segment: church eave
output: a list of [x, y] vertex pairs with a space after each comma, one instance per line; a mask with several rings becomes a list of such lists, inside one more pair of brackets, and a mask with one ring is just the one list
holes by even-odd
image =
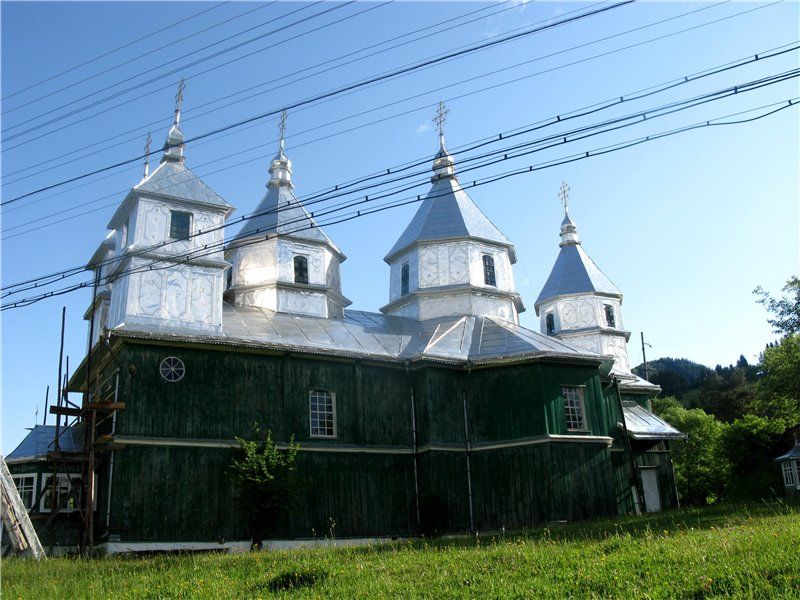
[[[229, 268], [231, 264], [226, 261], [209, 260], [201, 258], [187, 259], [178, 259], [174, 256], [152, 252], [144, 250], [138, 250], [134, 247], [129, 247], [118, 259], [113, 269], [106, 277], [118, 275], [123, 265], [129, 263], [131, 258], [142, 258], [163, 263], [171, 263], [175, 265], [179, 264], [213, 268]], [[147, 269], [137, 269], [138, 272], [143, 272]]]
[[508, 251], [511, 264], [516, 264], [516, 255], [514, 245], [509, 243], [508, 244], [485, 238], [476, 236], [462, 236], [455, 236], [432, 238], [422, 238], [416, 239], [391, 252], [384, 257], [383, 261], [390, 265], [393, 260], [415, 247], [458, 241], [471, 241], [478, 242], [493, 246]]
[[587, 327], [576, 329], [560, 329], [556, 335], [568, 337], [573, 336], [578, 336], [594, 332], [602, 334], [615, 336], [624, 337], [625, 341], [629, 340], [631, 333], [630, 331], [622, 329], [598, 326], [591, 327]]
[[331, 297], [338, 302], [344, 307], [351, 305], [352, 301], [347, 298], [330, 286], [317, 284], [304, 284], [291, 281], [284, 281], [279, 280], [270, 282], [255, 284], [233, 286], [225, 291], [225, 296], [233, 296], [237, 293], [261, 289], [285, 289], [306, 292], [317, 292]]
[[405, 305], [416, 299], [435, 296], [444, 296], [452, 294], [456, 292], [467, 292], [479, 295], [483, 295], [512, 300], [517, 308], [518, 312], [524, 312], [525, 308], [519, 292], [505, 291], [496, 288], [476, 286], [471, 284], [455, 284], [446, 286], [438, 286], [434, 288], [423, 288], [412, 291], [390, 302], [379, 309], [384, 314], [390, 311]]
[[577, 292], [551, 295], [544, 299], [539, 298], [534, 305], [536, 315], [539, 316], [540, 309], [543, 305], [559, 299], [575, 298], [589, 295], [599, 297], [604, 297], [612, 299], [618, 299], [622, 304], [623, 295], [621, 292], [617, 293], [598, 291], [583, 291]]
[[236, 237], [229, 242], [225, 247], [226, 252], [241, 246], [246, 246], [254, 244], [260, 241], [266, 241], [280, 238], [287, 239], [300, 243], [325, 247], [329, 249], [342, 264], [348, 257], [329, 239], [325, 241], [312, 239], [303, 237], [271, 231], [250, 234], [240, 237]]

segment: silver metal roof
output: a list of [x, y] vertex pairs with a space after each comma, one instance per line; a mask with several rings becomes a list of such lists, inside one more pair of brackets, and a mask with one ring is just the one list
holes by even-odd
[[562, 246], [549, 276], [536, 301], [536, 306], [548, 300], [561, 295], [596, 292], [621, 296], [621, 292], [606, 276], [597, 266], [579, 244], [568, 244]]
[[415, 215], [403, 233], [385, 257], [387, 262], [394, 256], [415, 243], [458, 238], [474, 238], [508, 246], [511, 254], [512, 264], [515, 260], [513, 245], [478, 207], [461, 187], [457, 177], [439, 177], [434, 181], [428, 194]]
[[800, 460], [800, 445], [795, 443], [795, 446], [786, 453], [776, 458], [775, 461], [779, 462], [791, 460]]
[[343, 257], [344, 255], [328, 236], [320, 229], [302, 204], [295, 196], [290, 186], [271, 182], [268, 186], [267, 192], [253, 213], [255, 215], [246, 220], [241, 230], [233, 237], [233, 241], [240, 240], [254, 236], [264, 236], [268, 233], [274, 233], [289, 236], [293, 238], [327, 244]]
[[548, 357], [599, 362], [601, 357], [585, 352], [560, 340], [531, 331], [512, 323], [489, 317], [465, 316], [419, 321], [376, 313], [347, 310], [343, 319], [331, 319], [277, 312], [254, 307], [242, 307], [224, 303], [222, 334], [199, 334], [163, 327], [140, 325], [121, 326], [112, 332], [128, 337], [248, 346], [319, 354], [368, 358], [393, 361], [428, 359], [459, 363], [472, 362], [476, 363], [539, 357]]
[[665, 421], [636, 403], [623, 402], [623, 413], [625, 422], [625, 426], [630, 437], [636, 440], [683, 439], [687, 436], [674, 428]]
[[[29, 460], [41, 459], [45, 458], [48, 452], [54, 450], [55, 426], [36, 425], [20, 443], [6, 458], [7, 462], [23, 462]], [[66, 431], [61, 427], [62, 433], [59, 438], [60, 449], [65, 452], [80, 452], [83, 448], [83, 429], [70, 427]]]
[[229, 209], [234, 208], [201, 180], [192, 170], [188, 168], [182, 160], [164, 160], [159, 165], [150, 175], [134, 187], [133, 190], [152, 193], [175, 198], [186, 201], [193, 201]]

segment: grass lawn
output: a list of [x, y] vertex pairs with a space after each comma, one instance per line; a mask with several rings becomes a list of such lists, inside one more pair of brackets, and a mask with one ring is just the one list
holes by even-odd
[[359, 598], [593, 598], [705, 598], [730, 596], [748, 598], [800, 598], [800, 512], [782, 504], [743, 506], [726, 506], [583, 523], [560, 524], [519, 534], [416, 541], [360, 548], [328, 548], [240, 554], [206, 554], [94, 559], [51, 559], [41, 563], [16, 558], [2, 561], [2, 598], [191, 598], [312, 597]]

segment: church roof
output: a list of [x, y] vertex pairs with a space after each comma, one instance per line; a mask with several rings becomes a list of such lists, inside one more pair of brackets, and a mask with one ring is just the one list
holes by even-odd
[[215, 192], [196, 175], [192, 170], [188, 168], [183, 160], [163, 160], [151, 174], [132, 189], [138, 191], [151, 193], [187, 201], [192, 201], [228, 209], [234, 208]]
[[[11, 453], [6, 456], [7, 462], [21, 462], [46, 458], [48, 452], [54, 450], [55, 426], [36, 425]], [[62, 427], [59, 439], [60, 449], [64, 452], [80, 452], [83, 447], [83, 429], [72, 427], [66, 428]]]
[[562, 246], [549, 276], [536, 301], [536, 306], [552, 298], [563, 295], [594, 292], [621, 296], [619, 289], [613, 284], [588, 255], [579, 244], [568, 244]]
[[241, 230], [232, 238], [235, 241], [254, 236], [264, 236], [268, 233], [289, 236], [293, 238], [327, 244], [341, 255], [342, 253], [332, 241], [317, 225], [303, 205], [295, 196], [290, 186], [284, 185], [269, 185], [265, 195], [253, 213], [251, 217], [246, 220]]
[[434, 181], [428, 194], [410, 223], [384, 259], [388, 262], [394, 256], [416, 243], [463, 238], [475, 238], [509, 247], [513, 263], [514, 259], [513, 245], [488, 218], [465, 192], [456, 177], [440, 177]]
[[540, 357], [597, 362], [601, 359], [565, 342], [492, 317], [460, 316], [421, 321], [376, 313], [347, 310], [343, 319], [331, 319], [271, 311], [254, 307], [242, 307], [224, 303], [222, 334], [196, 334], [140, 324], [124, 326], [112, 330], [112, 334], [128, 337], [252, 347], [264, 347], [315, 354], [358, 357], [395, 361], [426, 359], [455, 363], [473, 362], [477, 363]]
[[623, 412], [626, 430], [629, 436], [635, 440], [685, 439], [686, 435], [677, 430], [668, 423], [643, 407], [633, 402], [625, 402], [623, 405]]

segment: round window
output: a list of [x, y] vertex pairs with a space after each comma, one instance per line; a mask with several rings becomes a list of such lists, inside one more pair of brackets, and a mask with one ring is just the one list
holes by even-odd
[[176, 357], [167, 357], [160, 362], [160, 374], [167, 382], [176, 382], [182, 379], [185, 373], [185, 366], [182, 360]]

